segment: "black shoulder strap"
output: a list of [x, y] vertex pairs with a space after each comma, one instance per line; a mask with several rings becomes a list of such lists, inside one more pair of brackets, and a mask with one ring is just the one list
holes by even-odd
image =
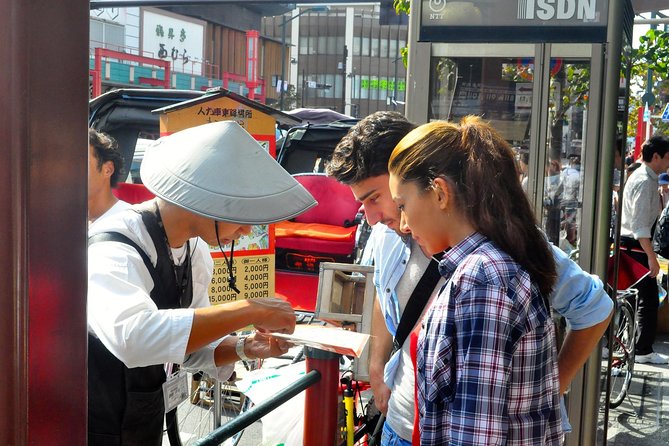
[[136, 243], [126, 236], [117, 232], [103, 232], [90, 236], [88, 239], [88, 246], [92, 245], [93, 243], [110, 241], [123, 243], [133, 247], [138, 252], [142, 259], [155, 284], [159, 281], [156, 270], [145, 251], [141, 248]]
[[411, 295], [399, 322], [393, 342], [394, 350], [399, 350], [414, 327], [430, 297], [441, 276], [438, 270], [438, 263], [433, 257], [429, 263], [427, 268], [413, 291]]

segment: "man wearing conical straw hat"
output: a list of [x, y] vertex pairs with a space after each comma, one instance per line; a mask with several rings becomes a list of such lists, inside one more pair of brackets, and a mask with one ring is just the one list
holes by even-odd
[[[284, 353], [288, 347], [268, 338], [263, 332], [293, 332], [296, 317], [289, 304], [276, 298], [244, 300], [220, 306], [210, 306], [207, 292], [213, 272], [213, 263], [207, 245], [220, 246], [233, 243], [229, 258], [224, 255], [230, 271], [229, 288], [235, 289], [232, 261], [235, 240], [251, 231], [251, 225], [274, 223], [295, 217], [316, 204], [312, 196], [296, 181], [236, 122], [224, 121], [190, 128], [160, 139], [147, 150], [141, 168], [142, 181], [156, 198], [106, 219], [89, 234], [88, 262], [89, 398], [89, 445], [161, 445], [164, 414], [175, 404], [170, 386], [180, 379], [171, 363], [193, 371], [204, 371], [223, 380], [231, 375], [236, 360], [274, 356]], [[237, 338], [228, 334], [253, 324], [258, 332], [246, 338]]]

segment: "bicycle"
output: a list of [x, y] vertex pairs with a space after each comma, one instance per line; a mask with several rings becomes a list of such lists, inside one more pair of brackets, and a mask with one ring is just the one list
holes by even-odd
[[381, 414], [377, 410], [374, 412], [369, 409], [374, 406], [370, 400], [365, 406], [362, 402], [361, 392], [370, 388], [369, 383], [354, 380], [353, 374], [349, 369], [342, 374], [340, 382], [340, 388], [344, 412], [344, 419], [339, 421], [341, 434], [339, 446], [367, 445], [370, 444], [368, 440], [374, 432]]
[[627, 289], [618, 292], [616, 298], [616, 310], [611, 326], [613, 333], [613, 345], [609, 353], [611, 357], [610, 370], [611, 374], [610, 393], [608, 403], [608, 408], [616, 408], [621, 405], [628, 392], [633, 376], [635, 357], [635, 344], [637, 324], [636, 319], [636, 304], [638, 291], [634, 289]]

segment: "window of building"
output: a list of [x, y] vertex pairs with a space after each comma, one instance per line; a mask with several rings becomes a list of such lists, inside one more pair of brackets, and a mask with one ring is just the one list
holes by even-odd
[[329, 54], [338, 54], [337, 42], [337, 38], [333, 36], [331, 36], [326, 38], [326, 53]]
[[[343, 54], [344, 48], [346, 44], [345, 38], [346, 37], [342, 36], [340, 37], [336, 37], [336, 47], [337, 53], [335, 54]], [[349, 54], [350, 56], [350, 51], [351, 49], [349, 47]]]
[[324, 90], [324, 96], [322, 97], [330, 98], [334, 98], [335, 96], [335, 75], [333, 74], [326, 74], [324, 77], [324, 83], [327, 87], [328, 84], [330, 87]]
[[334, 91], [333, 94], [335, 98], [341, 99], [343, 95], [342, 90], [343, 83], [343, 79], [341, 75], [339, 75], [334, 77], [334, 83], [333, 87]]
[[370, 88], [370, 81], [369, 77], [365, 76], [360, 76], [360, 99], [367, 99], [369, 98]]
[[362, 38], [362, 42], [361, 55], [364, 56], [369, 56], [370, 54], [370, 38], [368, 37], [364, 37]]
[[385, 101], [388, 96], [393, 96], [391, 95], [393, 94], [388, 92], [388, 85], [389, 83], [387, 78], [383, 77], [382, 76], [379, 80], [379, 88], [378, 99], [384, 101]]
[[349, 80], [351, 84], [350, 86], [351, 90], [351, 99], [359, 99], [360, 95], [359, 93], [360, 91], [360, 77], [358, 76], [352, 76]]
[[389, 42], [389, 56], [387, 57], [394, 58], [395, 58], [399, 56], [398, 45], [398, 43], [396, 39], [392, 38]]
[[390, 56], [388, 56], [389, 40], [386, 38], [382, 38], [380, 41], [380, 57], [382, 58], [386, 58]]
[[370, 99], [374, 100], [378, 100], [379, 98], [379, 78], [376, 76], [371, 76], [370, 79], [370, 87], [369, 89], [370, 93], [369, 95]]
[[320, 37], [315, 38], [317, 42], [316, 53], [319, 54], [332, 54], [332, 53], [328, 51], [328, 47], [327, 42], [328, 38], [324, 36]]
[[355, 36], [353, 40], [353, 55], [356, 56], [360, 56], [361, 54], [361, 50], [362, 42], [361, 44], [362, 37], [360, 36]]
[[100, 20], [91, 18], [90, 23], [90, 31], [89, 35], [90, 39], [90, 47], [93, 48], [101, 47], [118, 51], [124, 49], [125, 45], [125, 30], [123, 25], [107, 22]]
[[371, 39], [371, 56], [374, 57], [379, 57], [380, 55], [380, 48], [379, 40], [376, 36]]

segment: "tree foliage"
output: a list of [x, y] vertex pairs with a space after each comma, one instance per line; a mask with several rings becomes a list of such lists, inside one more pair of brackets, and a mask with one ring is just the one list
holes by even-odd
[[409, 15], [410, 13], [410, 0], [394, 0], [393, 5], [398, 15], [399, 14], [403, 13]]
[[[632, 50], [630, 58], [631, 67], [630, 84], [631, 93], [629, 106], [630, 110], [627, 129], [628, 135], [635, 135], [638, 118], [636, 110], [644, 105], [642, 97], [648, 90], [656, 97], [654, 109], [655, 114], [659, 113], [669, 101], [669, 32], [657, 29], [649, 29], [639, 40], [639, 47]], [[658, 132], [669, 133], [669, 125], [655, 118], [653, 125]]]

